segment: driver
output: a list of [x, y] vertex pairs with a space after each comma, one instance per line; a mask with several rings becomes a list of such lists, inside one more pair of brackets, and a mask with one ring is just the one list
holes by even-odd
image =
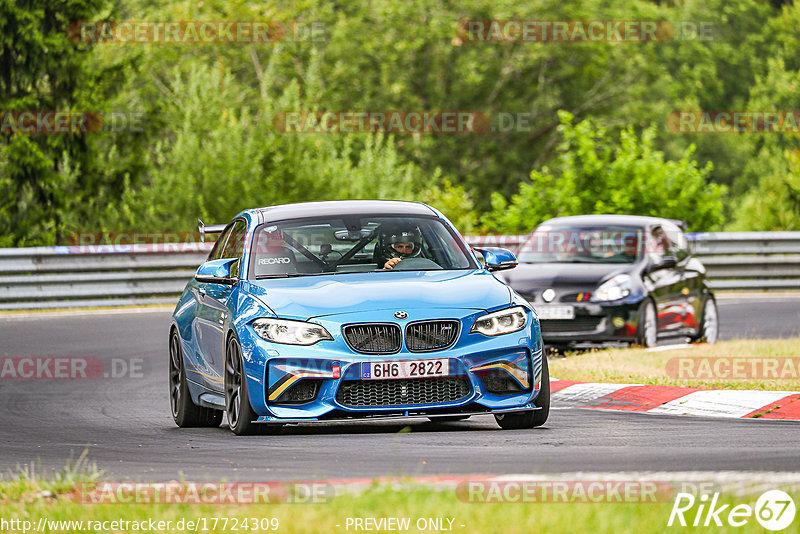
[[378, 244], [381, 254], [378, 264], [378, 268], [391, 269], [401, 261], [408, 258], [418, 257], [421, 252], [421, 238], [416, 228], [395, 228], [382, 233]]
[[638, 253], [638, 248], [639, 240], [636, 233], [628, 233], [623, 238], [620, 248], [614, 252], [606, 254], [605, 258], [614, 260], [612, 261], [633, 262], [636, 260]]

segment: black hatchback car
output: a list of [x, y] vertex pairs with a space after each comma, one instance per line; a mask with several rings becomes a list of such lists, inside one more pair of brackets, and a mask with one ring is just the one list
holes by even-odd
[[506, 282], [533, 305], [539, 317], [544, 343], [556, 349], [574, 345], [619, 342], [651, 347], [656, 345], [659, 338], [683, 336], [693, 341], [715, 342], [718, 335], [718, 314], [714, 296], [707, 284], [705, 268], [699, 260], [693, 257], [681, 228], [681, 221], [651, 217], [619, 215], [585, 215], [551, 219], [538, 226], [522, 245], [518, 256], [519, 266], [504, 276]]

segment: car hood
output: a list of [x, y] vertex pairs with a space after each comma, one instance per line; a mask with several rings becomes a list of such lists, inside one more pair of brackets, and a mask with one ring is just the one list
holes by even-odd
[[452, 308], [475, 310], [488, 310], [509, 304], [511, 300], [509, 288], [490, 273], [482, 270], [460, 270], [456, 271], [412, 271], [356, 273], [290, 278], [278, 278], [253, 281], [243, 284], [243, 288], [261, 300], [280, 317], [305, 320], [314, 317], [377, 310], [407, 310], [417, 308]]
[[527, 264], [521, 264], [516, 268], [503, 274], [503, 279], [516, 290], [520, 292], [544, 287], [573, 286], [579, 287], [584, 286], [594, 287], [603, 281], [617, 274], [631, 271], [632, 264], [591, 264], [569, 263], [531, 263]]

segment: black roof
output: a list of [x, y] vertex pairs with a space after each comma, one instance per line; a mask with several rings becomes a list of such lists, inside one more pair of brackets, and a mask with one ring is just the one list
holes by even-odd
[[569, 224], [582, 225], [617, 225], [642, 227], [660, 224], [666, 221], [670, 222], [681, 228], [685, 229], [685, 223], [679, 220], [647, 216], [599, 214], [600, 215], [589, 215], [567, 216], [550, 219], [541, 223], [551, 225], [565, 225]]
[[325, 201], [278, 205], [255, 209], [265, 221], [273, 221], [314, 217], [338, 216], [347, 215], [374, 215], [378, 214], [388, 216], [437, 216], [436, 212], [423, 203], [415, 202], [384, 200], [340, 200], [338, 201]]

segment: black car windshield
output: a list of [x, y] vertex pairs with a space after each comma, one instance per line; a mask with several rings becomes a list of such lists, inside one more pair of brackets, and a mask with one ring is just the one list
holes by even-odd
[[523, 244], [517, 259], [525, 263], [633, 263], [642, 255], [644, 229], [637, 227], [622, 226], [550, 225], [542, 225], [535, 230]]
[[[477, 267], [459, 238], [437, 218], [368, 216], [308, 219], [265, 224], [256, 229], [251, 249], [250, 270], [254, 278], [288, 277], [378, 271], [421, 271], [450, 269], [468, 269]], [[385, 269], [388, 261], [390, 268]]]

